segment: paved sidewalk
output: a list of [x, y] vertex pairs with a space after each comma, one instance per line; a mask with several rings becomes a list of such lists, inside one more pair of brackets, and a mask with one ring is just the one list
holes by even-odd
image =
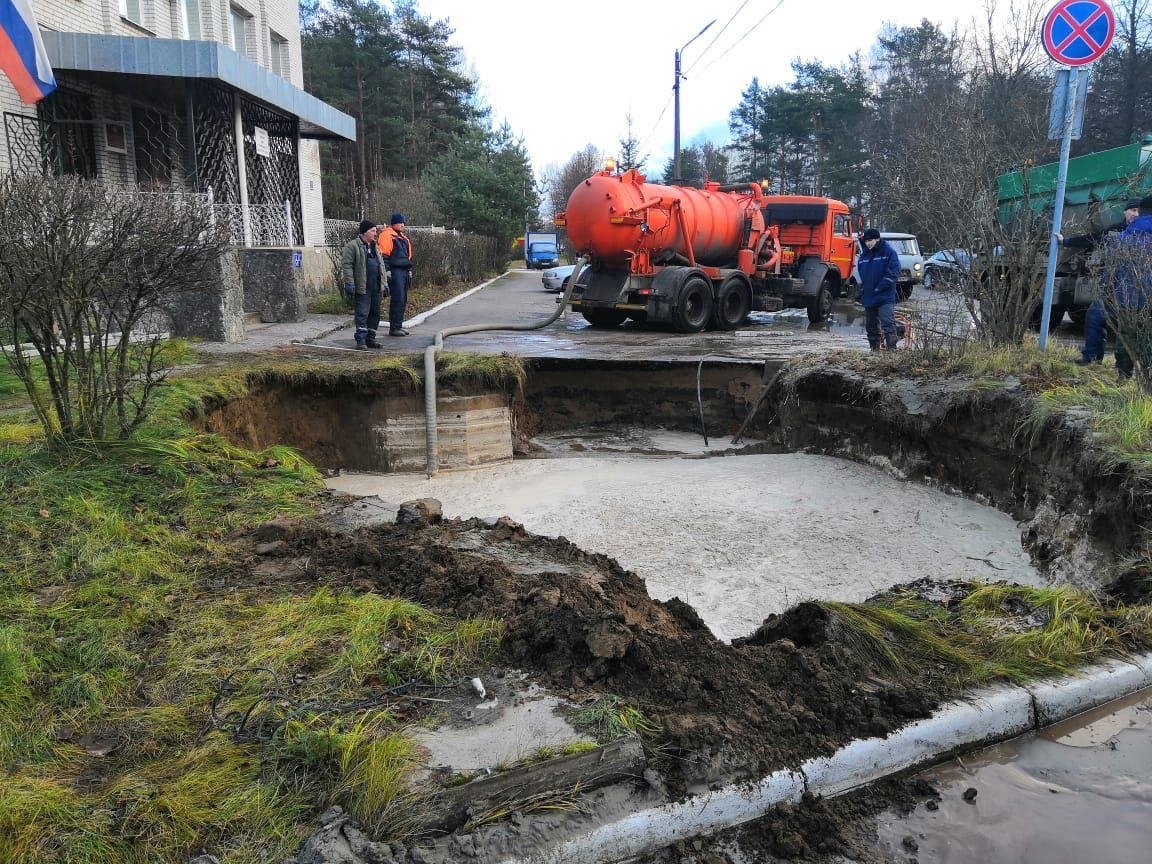
[[309, 314], [303, 322], [281, 323], [258, 323], [247, 327], [244, 341], [235, 343], [205, 342], [195, 344], [196, 350], [206, 353], [222, 355], [240, 353], [250, 353], [266, 351], [294, 343], [305, 343], [330, 336], [346, 329], [350, 332], [353, 322], [351, 316], [326, 314]]

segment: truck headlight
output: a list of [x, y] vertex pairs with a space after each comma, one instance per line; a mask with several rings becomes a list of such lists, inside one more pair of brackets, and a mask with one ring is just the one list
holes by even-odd
[[922, 267], [921, 263], [915, 261], [914, 266], [914, 270], [918, 272], [920, 271]]

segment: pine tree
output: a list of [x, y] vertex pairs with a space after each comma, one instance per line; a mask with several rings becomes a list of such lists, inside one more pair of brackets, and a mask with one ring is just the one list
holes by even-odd
[[618, 161], [618, 167], [622, 170], [636, 169], [642, 171], [648, 158], [647, 154], [641, 155], [640, 150], [641, 142], [635, 138], [633, 127], [633, 119], [630, 111], [626, 116], [626, 130], [625, 137], [619, 140], [620, 147]]

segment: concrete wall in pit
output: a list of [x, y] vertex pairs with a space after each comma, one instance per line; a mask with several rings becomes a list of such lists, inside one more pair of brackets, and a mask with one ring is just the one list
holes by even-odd
[[[422, 471], [426, 464], [426, 437], [423, 397], [419, 394], [357, 391], [261, 385], [247, 395], [211, 409], [200, 423], [206, 431], [218, 432], [234, 443], [254, 450], [274, 445], [292, 446], [320, 468], [378, 472]], [[438, 432], [441, 467], [448, 469], [496, 463], [512, 459], [511, 411], [504, 393], [484, 393], [472, 395], [444, 395], [439, 400]]]
[[[535, 360], [532, 365], [521, 404], [517, 406], [517, 428], [520, 438], [596, 426], [659, 428], [687, 431], [699, 431], [695, 364], [671, 363], [602, 362], [583, 360]], [[762, 390], [766, 367], [744, 363], [706, 362], [701, 371], [701, 400], [708, 434], [719, 437], [734, 434], [743, 422], [750, 406]], [[757, 416], [746, 434], [752, 438], [766, 439], [769, 425], [766, 412]]]

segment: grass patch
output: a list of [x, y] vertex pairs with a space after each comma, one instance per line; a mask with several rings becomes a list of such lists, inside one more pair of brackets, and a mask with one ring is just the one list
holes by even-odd
[[1146, 472], [1152, 471], [1152, 397], [1142, 391], [1132, 382], [1121, 385], [1103, 370], [1092, 370], [1075, 381], [1048, 387], [1035, 395], [1030, 423], [1036, 432], [1055, 414], [1076, 408], [1087, 409], [1091, 414], [1093, 429], [1107, 457], [1113, 464], [1128, 463]]
[[460, 352], [442, 352], [437, 359], [437, 383], [463, 388], [474, 387], [503, 388], [513, 389], [518, 392], [522, 389], [527, 377], [524, 361], [518, 356], [507, 354], [480, 354]]
[[316, 297], [309, 301], [307, 311], [313, 314], [351, 315], [353, 310], [342, 292], [331, 292]]
[[[446, 619], [404, 600], [274, 584], [224, 592], [210, 588], [213, 575], [236, 566], [235, 534], [276, 516], [312, 517], [321, 483], [317, 471], [287, 447], [250, 452], [191, 428], [188, 420], [207, 400], [239, 397], [262, 375], [293, 374], [308, 382], [309, 370], [266, 368], [179, 377], [165, 384], [150, 422], [134, 440], [47, 448], [23, 419], [0, 426], [0, 534], [5, 544], [5, 577], [0, 583], [0, 863], [185, 862], [191, 849], [209, 851], [230, 864], [282, 860], [296, 849], [317, 807], [338, 803], [384, 834], [406, 831], [418, 809], [406, 779], [420, 756], [384, 697], [390, 684], [414, 679], [434, 683], [458, 677], [492, 652], [503, 634], [498, 621]], [[298, 706], [266, 736], [234, 737], [208, 722], [222, 677], [254, 664], [276, 672], [283, 703]], [[250, 708], [262, 695], [256, 678], [223, 699], [220, 714]], [[408, 370], [378, 357], [384, 374], [411, 377]]]
[[[173, 384], [188, 396], [180, 405], [185, 410], [197, 410], [197, 402], [212, 398], [226, 399], [244, 395], [252, 386], [284, 386], [300, 389], [322, 389], [349, 392], [377, 392], [382, 388], [392, 388], [399, 392], [419, 392], [423, 387], [423, 359], [421, 355], [372, 354], [363, 359], [343, 357], [338, 360], [316, 359], [269, 363], [228, 369], [180, 379]], [[441, 387], [465, 391], [481, 388], [496, 388], [515, 392], [522, 388], [527, 375], [524, 359], [510, 354], [493, 355], [458, 352], [443, 352], [438, 356], [437, 379]]]
[[820, 604], [833, 615], [838, 635], [846, 646], [892, 676], [934, 680], [949, 692], [998, 680], [1025, 682], [1048, 676], [1067, 674], [1089, 662], [1145, 649], [1152, 644], [1152, 606], [1106, 606], [1072, 586], [1037, 588], [1009, 585], [974, 586], [953, 608], [922, 598], [914, 588], [899, 588], [862, 604], [824, 602]]
[[599, 745], [595, 742], [583, 741], [574, 741], [561, 745], [543, 745], [526, 756], [513, 761], [500, 763], [495, 766], [495, 772], [505, 772], [549, 761], [553, 759], [576, 755], [597, 749]]
[[646, 717], [639, 709], [628, 705], [618, 696], [607, 694], [576, 712], [575, 721], [577, 727], [588, 730], [599, 742], [606, 743], [629, 734], [636, 734], [645, 739], [651, 739], [660, 732], [660, 725]]
[[[1135, 382], [1117, 383], [1114, 366], [1076, 366], [1077, 350], [1054, 344], [1042, 352], [1034, 342], [1020, 347], [988, 347], [973, 342], [949, 351], [906, 350], [866, 353], [845, 351], [836, 353], [834, 363], [871, 378], [901, 377], [926, 380], [952, 377], [966, 379], [967, 390], [999, 390], [1008, 376], [1018, 378], [1032, 398], [1030, 414], [1021, 431], [1037, 435], [1054, 416], [1075, 409], [1088, 412], [1105, 467], [1117, 467], [1124, 463], [1143, 473], [1152, 472], [1152, 396], [1142, 391]], [[829, 361], [816, 356], [793, 359], [785, 372], [784, 388], [794, 387], [805, 374]]]
[[[836, 362], [873, 377], [939, 378], [950, 377], [967, 377], [976, 381], [1000, 384], [1009, 376], [1046, 382], [1080, 378], [1083, 370], [1074, 363], [1079, 353], [1070, 347], [1054, 344], [1042, 352], [1034, 341], [1018, 346], [990, 346], [976, 342], [965, 342], [948, 349], [903, 350], [871, 352], [842, 351], [836, 354]], [[820, 357], [798, 358], [793, 364], [799, 372], [821, 363]]]

